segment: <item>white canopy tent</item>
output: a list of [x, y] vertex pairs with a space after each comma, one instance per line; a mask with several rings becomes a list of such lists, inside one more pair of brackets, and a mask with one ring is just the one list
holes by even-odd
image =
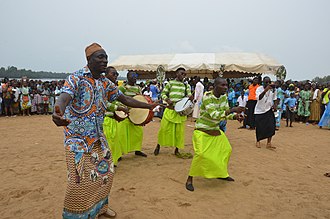
[[108, 65], [115, 67], [118, 71], [128, 70], [132, 70], [137, 72], [139, 76], [138, 79], [151, 79], [156, 78], [156, 73], [157, 69], [160, 65], [163, 66], [166, 72], [166, 77], [174, 77], [176, 68], [182, 67], [186, 69], [187, 75], [188, 77], [197, 75], [203, 77], [216, 78], [219, 74], [227, 78], [236, 78], [249, 77], [262, 74], [276, 74], [283, 66], [274, 59], [263, 54], [251, 53], [189, 53], [187, 54], [169, 54], [147, 55], [125, 55], [120, 57]]

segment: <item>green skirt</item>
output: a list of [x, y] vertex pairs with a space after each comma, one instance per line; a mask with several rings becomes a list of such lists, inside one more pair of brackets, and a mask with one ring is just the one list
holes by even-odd
[[126, 119], [118, 123], [117, 128], [117, 132], [115, 141], [115, 145], [116, 147], [120, 147], [123, 154], [126, 154], [130, 152], [137, 151], [141, 151], [143, 139], [143, 128], [142, 126], [138, 126], [134, 124], [127, 118]]
[[112, 154], [113, 161], [115, 165], [118, 163], [118, 159], [122, 156], [122, 152], [121, 147], [117, 146], [116, 148], [115, 146], [115, 142], [117, 131], [118, 121], [113, 118], [105, 116], [107, 117], [104, 118], [103, 129], [104, 133], [106, 137], [108, 144]]
[[195, 130], [193, 134], [193, 144], [195, 153], [192, 162], [189, 174], [189, 176], [201, 176], [205, 178], [225, 178], [229, 176], [227, 169], [228, 164], [232, 149], [230, 143], [225, 135], [221, 130], [221, 135], [217, 136], [213, 136], [209, 135], [204, 132], [197, 130]]
[[184, 149], [185, 121], [187, 120], [187, 116], [180, 116], [176, 111], [166, 108], [164, 112], [163, 117], [161, 121], [160, 129], [158, 133], [158, 144], [161, 146], [172, 147], [176, 147], [180, 149]]

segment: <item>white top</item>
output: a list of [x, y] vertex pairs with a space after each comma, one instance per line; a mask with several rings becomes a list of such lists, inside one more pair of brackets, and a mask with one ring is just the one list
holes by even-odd
[[194, 100], [198, 101], [196, 102], [201, 102], [203, 97], [204, 91], [204, 86], [200, 81], [198, 82], [197, 83], [195, 89]]
[[248, 99], [248, 98], [249, 97], [244, 95], [242, 99], [242, 96], [239, 96], [237, 100], [238, 106], [241, 107], [245, 107], [247, 103]]
[[152, 92], [150, 90], [149, 93], [146, 89], [146, 91], [144, 91], [143, 95], [147, 96], [152, 97]]
[[259, 86], [256, 90], [256, 94], [257, 102], [255, 109], [254, 114], [262, 114], [267, 112], [270, 110], [274, 103], [273, 101], [277, 100], [277, 94], [276, 89], [272, 90], [268, 90], [265, 94], [263, 98], [260, 101], [259, 98], [260, 94], [264, 91], [264, 87], [263, 86]]

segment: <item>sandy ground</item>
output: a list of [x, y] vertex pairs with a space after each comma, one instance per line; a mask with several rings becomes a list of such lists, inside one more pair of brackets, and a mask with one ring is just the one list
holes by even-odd
[[[282, 127], [276, 134], [274, 138], [274, 145], [278, 147], [276, 151], [266, 149], [263, 141], [261, 150], [255, 147], [255, 131], [236, 129], [241, 125], [235, 121], [229, 121], [227, 134], [233, 149], [229, 167], [229, 172], [236, 182], [227, 182], [214, 179], [195, 178], [194, 182], [195, 192], [188, 192], [184, 185], [190, 167], [191, 159], [181, 159], [174, 157], [172, 148], [162, 148], [159, 156], [155, 157], [152, 153], [157, 141], [157, 131], [161, 122], [157, 119], [144, 128], [144, 141], [143, 150], [149, 154], [148, 158], [138, 157], [132, 154], [124, 156], [117, 168], [113, 186], [110, 196], [110, 204], [118, 213], [118, 218], [230, 218], [330, 218], [330, 178], [322, 176], [326, 171], [330, 171], [330, 131], [318, 128], [315, 126], [295, 123], [293, 128]], [[61, 214], [66, 184], [66, 167], [64, 154], [62, 129], [55, 126], [51, 121], [51, 116], [31, 116], [33, 117], [0, 118], [0, 167], [1, 171], [0, 184], [0, 218], [48, 218], [61, 218]], [[193, 123], [189, 120], [186, 125], [186, 152], [193, 152], [191, 137], [193, 129]]]

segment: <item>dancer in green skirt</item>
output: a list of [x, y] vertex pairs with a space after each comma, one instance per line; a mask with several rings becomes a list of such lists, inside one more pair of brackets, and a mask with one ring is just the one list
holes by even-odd
[[[127, 117], [124, 121], [120, 122], [117, 126], [117, 133], [115, 141], [115, 147], [121, 147], [122, 153], [125, 154], [135, 151], [135, 155], [140, 156], [147, 157], [147, 155], [140, 150], [142, 150], [143, 132], [143, 127], [138, 125], [133, 124]], [[125, 95], [131, 97], [141, 94], [141, 89], [136, 83], [137, 77], [138, 75], [133, 71], [129, 71], [127, 74], [127, 84], [119, 87], [119, 90]]]
[[207, 178], [216, 178], [234, 182], [234, 179], [229, 176], [227, 168], [232, 149], [230, 144], [225, 134], [219, 129], [219, 123], [221, 120], [234, 119], [241, 121], [245, 118], [241, 115], [235, 114], [232, 113], [240, 113], [244, 111], [244, 107], [235, 107], [230, 109], [229, 106], [226, 94], [228, 88], [227, 81], [221, 78], [216, 78], [214, 84], [214, 90], [206, 93], [203, 98], [201, 107], [200, 118], [197, 119], [193, 136], [193, 144], [195, 153], [192, 162], [188, 178], [186, 184], [186, 189], [190, 191], [194, 191], [193, 182], [193, 176], [201, 176]]
[[[116, 111], [122, 111], [128, 114], [128, 108], [119, 104], [117, 101], [112, 102], [112, 103], [108, 102], [103, 124], [103, 130], [107, 140], [108, 144], [109, 147], [112, 153], [112, 158], [115, 166], [116, 165], [117, 165], [119, 159], [122, 155], [122, 152], [121, 147], [115, 147], [115, 143], [117, 131], [117, 126], [119, 121], [118, 121], [114, 115], [115, 110]], [[111, 66], [110, 66], [108, 67], [107, 67], [105, 76], [112, 82], [116, 85], [118, 75], [119, 75], [115, 68]]]
[[161, 94], [163, 99], [167, 102], [168, 106], [165, 110], [162, 118], [161, 123], [160, 129], [158, 133], [158, 143], [154, 151], [154, 155], [158, 155], [160, 150], [160, 146], [175, 147], [174, 155], [179, 155], [179, 149], [184, 149], [184, 126], [187, 116], [182, 116], [174, 110], [175, 103], [181, 100], [183, 98], [188, 96], [191, 101], [193, 98], [189, 84], [183, 83], [183, 80], [186, 75], [184, 68], [178, 68], [176, 71], [176, 76], [175, 80], [172, 80], [166, 85]]

